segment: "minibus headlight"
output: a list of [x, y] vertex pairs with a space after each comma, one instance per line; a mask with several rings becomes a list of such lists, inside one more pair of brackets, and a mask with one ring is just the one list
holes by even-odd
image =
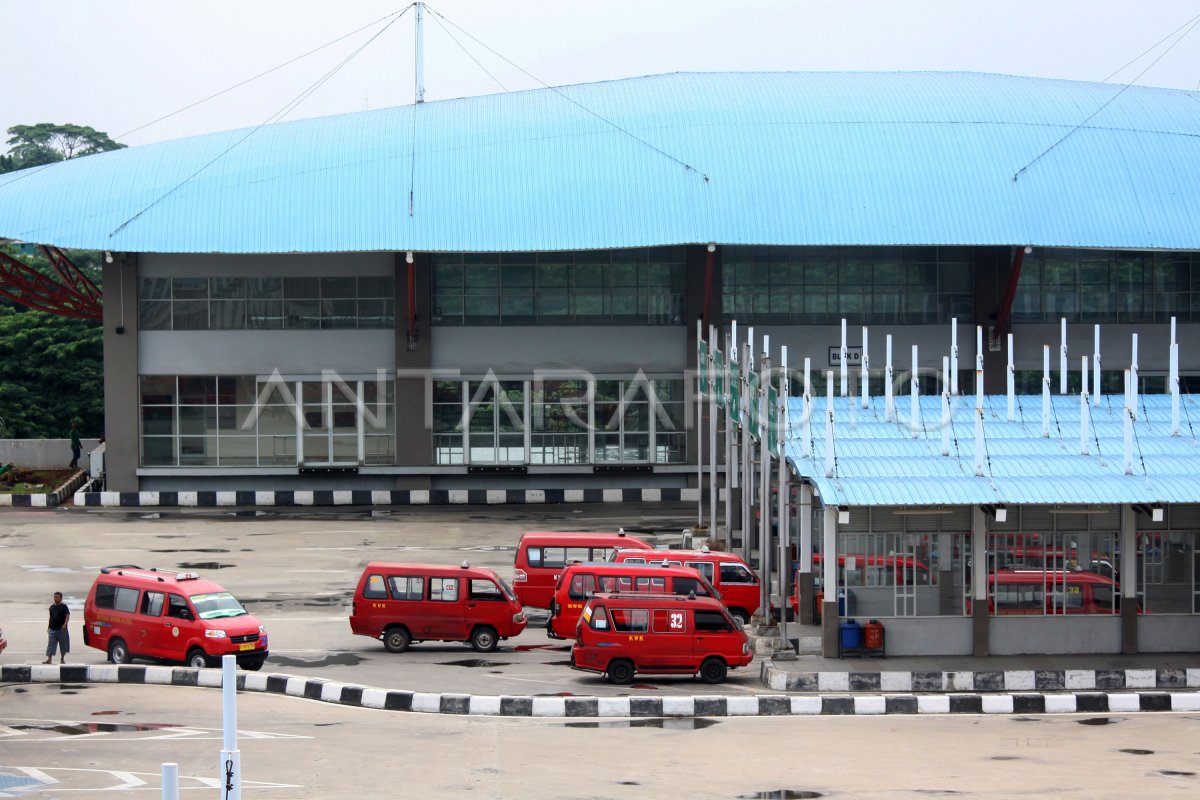
[[264, 634], [266, 633], [265, 626], [261, 625], [259, 627], [259, 632], [260, 634]]
[[513, 623], [519, 623], [525, 621], [525, 615], [523, 611], [517, 613], [513, 615]]
[[216, 629], [206, 629], [204, 633], [206, 638], [226, 638], [227, 634], [224, 630]]
[[743, 655], [750, 652], [750, 646], [749, 642], [744, 642], [742, 648]]

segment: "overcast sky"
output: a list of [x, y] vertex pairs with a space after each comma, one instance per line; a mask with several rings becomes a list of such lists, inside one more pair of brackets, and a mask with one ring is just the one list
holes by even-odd
[[[895, 71], [918, 70], [973, 71], [1101, 81], [1200, 13], [1195, 0], [830, 0], [506, 0], [438, 0], [428, 5], [455, 25], [448, 30], [510, 91], [541, 86], [469, 38], [473, 37], [546, 83], [558, 85], [680, 71]], [[287, 61], [405, 7], [405, 3], [358, 0], [214, 0], [186, 3], [173, 0], [106, 0], [102, 2], [57, 3], [5, 0], [0, 132], [15, 124], [46, 122], [87, 124], [132, 145], [262, 123], [312, 86], [383, 27], [383, 22], [235, 91], [135, 133], [135, 128]], [[286, 117], [292, 119], [412, 103], [414, 90], [414, 13], [410, 10]], [[425, 80], [427, 101], [496, 92], [503, 89], [457, 45], [431, 12], [425, 24]], [[1196, 90], [1200, 80], [1200, 30], [1195, 30], [1138, 80], [1138, 84]], [[1167, 49], [1174, 37], [1109, 81], [1127, 83]]]

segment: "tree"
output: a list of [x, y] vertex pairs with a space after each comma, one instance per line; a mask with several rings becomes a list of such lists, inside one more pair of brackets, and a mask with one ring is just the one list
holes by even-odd
[[0, 307], [0, 376], [0, 418], [4, 419], [9, 435], [16, 438], [64, 438], [72, 420], [79, 419], [82, 436], [99, 436], [103, 434], [103, 329], [99, 324], [34, 312], [21, 311], [8, 307]]
[[6, 156], [0, 156], [0, 173], [23, 169], [127, 147], [110, 138], [108, 134], [89, 127], [72, 124], [39, 123], [32, 125], [16, 125], [8, 129], [10, 150]]

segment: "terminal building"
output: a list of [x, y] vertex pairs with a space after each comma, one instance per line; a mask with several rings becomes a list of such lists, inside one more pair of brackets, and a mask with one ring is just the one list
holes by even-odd
[[[696, 498], [707, 442], [695, 426], [696, 333], [736, 321], [813, 364], [812, 392], [824, 396], [824, 372], [859, 356], [857, 337], [843, 354], [840, 321], [871, 330], [871, 395], [883, 395], [882, 342], [893, 341], [898, 385], [907, 391], [907, 354], [917, 345], [918, 388], [934, 419], [954, 320], [959, 325], [963, 395], [972, 394], [978, 354], [993, 403], [1006, 392], [1007, 334], [1013, 334], [1013, 383], [1040, 434], [1044, 345], [1058, 353], [1063, 322], [1071, 358], [1093, 353], [1096, 324], [1102, 325], [1101, 395], [1120, 395], [1138, 333], [1137, 391], [1153, 405], [1169, 394], [1169, 332], [1186, 346], [1200, 330], [1200, 94], [1184, 91], [965, 73], [677, 74], [435, 102], [226, 132], [126, 149], [0, 177], [0, 238], [104, 252], [106, 490], [125, 493], [223, 491], [419, 493], [426, 499], [491, 492], [562, 501], [615, 490], [641, 498]], [[935, 604], [874, 606], [871, 591], [855, 593], [867, 613], [919, 625], [888, 644], [897, 653], [1021, 648], [1020, 636], [981, 633], [989, 617], [984, 570], [990, 531], [1045, 534], [1011, 546], [1050, 546], [1121, 574], [1121, 591], [1143, 591], [1124, 577], [1155, 562], [1134, 556], [1138, 531], [1163, 530], [1156, 546], [1187, 554], [1164, 571], [1188, 586], [1161, 603], [1146, 595], [1142, 608], [1197, 612], [1193, 552], [1200, 521], [1200, 481], [1189, 477], [1176, 492], [1114, 495], [1105, 513], [1054, 513], [1089, 508], [1105, 499], [1075, 492], [1089, 481], [1050, 471], [1028, 495], [914, 493], [913, 487], [939, 485], [939, 451], [913, 455], [912, 473], [896, 472], [883, 444], [861, 442], [881, 457], [860, 462], [866, 487], [904, 484], [909, 493], [843, 497], [821, 476], [820, 443], [788, 456], [795, 487], [808, 486], [820, 546], [826, 509], [847, 509], [847, 523], [834, 542], [845, 556], [911, 551], [937, 583]], [[1062, 648], [1170, 649], [1176, 630], [1137, 634], [1136, 604], [1125, 603], [1098, 638], [1080, 627]], [[1158, 405], [1152, 431], [1137, 428], [1143, 446], [1156, 435], [1194, 477], [1195, 435], [1171, 437]], [[1200, 351], [1183, 346], [1177, 369], [1185, 416], [1200, 380]], [[1057, 443], [1078, 450], [1078, 437], [1058, 399]], [[1008, 504], [1007, 522], [977, 522], [982, 507]], [[1165, 519], [1146, 526], [1132, 509], [1159, 504]], [[953, 590], [938, 576], [954, 563]], [[1052, 602], [1040, 620], [1058, 625]], [[1082, 388], [1073, 367], [1068, 392]]]

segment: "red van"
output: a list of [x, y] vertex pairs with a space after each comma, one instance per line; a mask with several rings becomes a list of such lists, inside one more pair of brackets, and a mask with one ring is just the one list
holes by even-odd
[[522, 536], [515, 557], [513, 585], [523, 606], [550, 609], [558, 574], [571, 562], [606, 561], [611, 553], [618, 548], [652, 549], [648, 543], [626, 534], [622, 530], [617, 533], [528, 532]]
[[218, 666], [222, 655], [235, 655], [238, 666], [250, 670], [260, 670], [268, 656], [268, 636], [260, 621], [248, 613], [238, 600], [222, 587], [191, 572], [165, 572], [128, 565], [104, 567], [90, 589], [84, 608], [84, 643], [105, 652], [109, 660], [117, 664], [129, 663], [135, 657], [183, 662], [192, 667]]
[[587, 598], [596, 593], [631, 592], [636, 593], [710, 596], [720, 598], [709, 582], [693, 568], [680, 566], [660, 566], [632, 564], [585, 563], [570, 565], [560, 573], [551, 607], [551, 616], [547, 626], [547, 634], [552, 638], [570, 638], [574, 635], [578, 619]]
[[617, 563], [686, 566], [698, 571], [713, 585], [729, 612], [745, 625], [758, 610], [761, 603], [759, 579], [755, 573], [741, 557], [733, 553], [714, 551], [705, 548], [698, 550], [657, 550], [649, 554], [636, 550], [619, 550], [612, 555], [610, 562]]
[[[872, 586], [927, 586], [931, 584], [931, 576], [928, 566], [920, 560], [905, 556], [846, 554], [838, 554], [838, 584], [840, 588], [853, 588], [864, 584]], [[823, 586], [823, 555], [818, 553], [812, 556], [814, 583], [816, 590], [816, 621], [820, 621], [824, 597]], [[798, 587], [799, 582], [797, 570], [789, 597], [789, 604], [794, 614], [799, 615]], [[854, 580], [847, 586], [846, 558], [852, 559], [853, 565], [851, 572]]]
[[636, 673], [698, 675], [705, 683], [719, 683], [725, 679], [728, 669], [747, 665], [754, 659], [749, 638], [716, 598], [669, 595], [599, 594], [588, 600], [577, 623], [576, 638], [570, 655], [573, 669], [605, 674], [611, 683], [629, 684]]
[[350, 623], [353, 634], [380, 639], [389, 652], [401, 653], [414, 641], [451, 641], [468, 643], [477, 651], [486, 652], [495, 650], [500, 640], [519, 635], [526, 628], [526, 616], [511, 587], [492, 570], [472, 567], [465, 562], [460, 566], [372, 562], [368, 564], [360, 578], [353, 600]]
[[1098, 573], [1085, 571], [1000, 570], [989, 575], [988, 581], [989, 611], [995, 615], [1035, 615], [1118, 614], [1120, 610], [1120, 587], [1114, 580]]

